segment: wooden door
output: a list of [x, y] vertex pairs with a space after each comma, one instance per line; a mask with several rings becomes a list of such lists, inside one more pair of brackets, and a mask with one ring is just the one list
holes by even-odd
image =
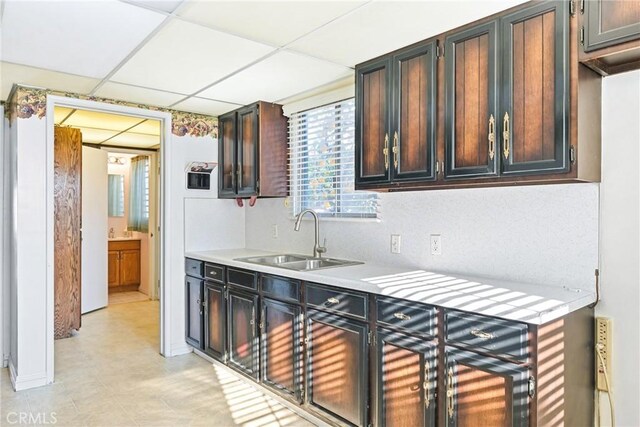
[[72, 330], [78, 330], [81, 325], [81, 222], [82, 215], [81, 208], [82, 137], [80, 130], [71, 128], [56, 126], [54, 130], [54, 275], [54, 298], [55, 302], [54, 317], [54, 333], [55, 339], [65, 338], [70, 336]]
[[219, 163], [218, 167], [219, 181], [219, 197], [234, 197], [236, 193], [236, 112], [231, 112], [219, 117], [218, 123], [219, 129]]
[[250, 196], [258, 194], [256, 185], [258, 177], [258, 135], [259, 130], [258, 115], [258, 106], [255, 104], [238, 110], [237, 117], [237, 196]]
[[445, 398], [446, 404], [444, 409], [448, 426], [523, 427], [528, 425], [528, 408], [527, 378], [528, 372], [526, 367], [451, 347], [447, 347], [445, 351]]
[[120, 251], [110, 250], [108, 253], [108, 287], [115, 287], [120, 286]]
[[385, 58], [378, 61], [356, 68], [356, 98], [355, 139], [356, 187], [360, 184], [375, 184], [389, 182], [390, 176], [391, 146], [390, 133], [390, 120], [392, 103], [390, 86], [391, 76], [391, 58]]
[[122, 286], [133, 285], [139, 285], [141, 276], [140, 265], [141, 262], [140, 257], [140, 249], [134, 249], [132, 250], [124, 250], [120, 251], [120, 283]]
[[568, 1], [545, 1], [501, 18], [502, 38], [502, 85], [500, 117], [496, 117], [502, 147], [502, 175], [557, 173], [568, 171], [570, 166], [569, 115], [569, 72]]
[[392, 180], [429, 180], [435, 178], [434, 170], [436, 131], [436, 42], [432, 41], [394, 55], [393, 60], [393, 82], [392, 86], [393, 108], [391, 146]]
[[308, 395], [307, 400], [310, 405], [343, 421], [359, 426], [367, 426], [368, 386], [368, 373], [367, 328], [366, 324], [354, 321], [335, 315], [308, 309], [307, 316], [307, 379]]
[[233, 290], [229, 290], [228, 295], [228, 326], [229, 348], [228, 353], [230, 366], [242, 372], [255, 378], [258, 378], [258, 365], [259, 355], [258, 348], [259, 344], [257, 326], [258, 295]]
[[377, 334], [378, 384], [379, 422], [381, 426], [415, 427], [434, 426], [436, 422], [435, 415], [437, 378], [436, 343], [379, 328]]
[[497, 175], [499, 154], [497, 150], [498, 137], [496, 131], [496, 125], [498, 112], [497, 71], [497, 22], [493, 21], [449, 36], [445, 39], [445, 96], [446, 100], [445, 115], [445, 177], [449, 179], [454, 178], [475, 178], [493, 176]]
[[204, 317], [204, 324], [205, 328], [204, 335], [204, 348], [205, 352], [216, 359], [224, 361], [226, 357], [226, 311], [225, 286], [206, 280], [204, 288], [204, 300], [205, 304]]
[[640, 39], [640, 0], [626, 0], [622, 1], [602, 0], [585, 1], [584, 10], [585, 18], [584, 51], [589, 52], [599, 49], [612, 46], [626, 42]]
[[266, 298], [262, 302], [262, 315], [261, 319], [262, 333], [262, 379], [264, 383], [274, 388], [278, 391], [299, 401], [301, 394], [301, 386], [302, 362], [301, 358], [302, 330], [300, 315], [301, 310], [298, 306], [279, 302]]
[[203, 280], [187, 277], [185, 289], [186, 311], [186, 339], [187, 343], [198, 349], [202, 349], [204, 325], [203, 304]]

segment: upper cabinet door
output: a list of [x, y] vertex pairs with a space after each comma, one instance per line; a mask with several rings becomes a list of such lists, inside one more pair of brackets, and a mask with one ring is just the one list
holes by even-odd
[[445, 39], [445, 59], [446, 63], [445, 82], [446, 109], [445, 118], [445, 178], [463, 177], [467, 178], [496, 176], [498, 163], [496, 123], [498, 94], [497, 89], [497, 22], [493, 21], [449, 36]]
[[616, 45], [629, 41], [640, 39], [640, 0], [634, 0], [616, 1], [606, 0], [591, 0], [585, 2], [585, 19], [584, 52], [590, 52], [599, 49]]
[[257, 194], [256, 184], [258, 173], [257, 169], [258, 165], [258, 113], [259, 113], [257, 104], [255, 104], [238, 110], [237, 115], [237, 148], [238, 152], [237, 157], [237, 196], [249, 196]]
[[390, 177], [390, 163], [391, 153], [389, 129], [390, 129], [391, 99], [390, 91], [391, 63], [389, 57], [384, 59], [356, 68], [356, 126], [355, 130], [356, 152], [356, 184], [379, 183], [388, 182]]
[[539, 3], [509, 15], [501, 19], [503, 60], [503, 84], [500, 117], [496, 117], [501, 138], [502, 171], [504, 175], [552, 173], [561, 173], [569, 170], [569, 131], [568, 127], [569, 105], [569, 80], [568, 1], [549, 1]]
[[219, 163], [218, 167], [219, 185], [219, 197], [234, 195], [236, 191], [235, 187], [236, 181], [236, 113], [232, 112], [219, 117]]
[[389, 137], [391, 141], [391, 167], [393, 180], [435, 179], [434, 170], [435, 148], [436, 134], [435, 130], [436, 104], [436, 67], [435, 42], [430, 42], [394, 55], [393, 60], [393, 82], [392, 86], [393, 102], [392, 133]]

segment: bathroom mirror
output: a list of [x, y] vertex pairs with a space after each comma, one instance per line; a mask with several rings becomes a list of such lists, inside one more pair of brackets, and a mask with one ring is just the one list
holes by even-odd
[[112, 174], [108, 174], [108, 217], [124, 217], [124, 175]]

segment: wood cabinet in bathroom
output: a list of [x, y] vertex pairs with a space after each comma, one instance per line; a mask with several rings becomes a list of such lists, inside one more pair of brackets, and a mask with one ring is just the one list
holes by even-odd
[[133, 291], [139, 289], [141, 278], [141, 241], [136, 239], [129, 240], [110, 240], [108, 243], [108, 284], [109, 292]]

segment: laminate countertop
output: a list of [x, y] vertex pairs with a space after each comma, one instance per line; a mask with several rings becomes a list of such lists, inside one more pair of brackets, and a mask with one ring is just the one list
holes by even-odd
[[236, 249], [190, 252], [185, 253], [185, 257], [265, 273], [272, 274], [374, 294], [394, 297], [401, 299], [536, 325], [540, 325], [561, 317], [595, 302], [596, 298], [595, 291], [539, 284], [525, 283], [431, 271], [420, 268], [405, 268], [369, 263], [310, 271], [297, 271], [239, 261], [238, 258], [277, 254], [269, 251], [242, 248]]

